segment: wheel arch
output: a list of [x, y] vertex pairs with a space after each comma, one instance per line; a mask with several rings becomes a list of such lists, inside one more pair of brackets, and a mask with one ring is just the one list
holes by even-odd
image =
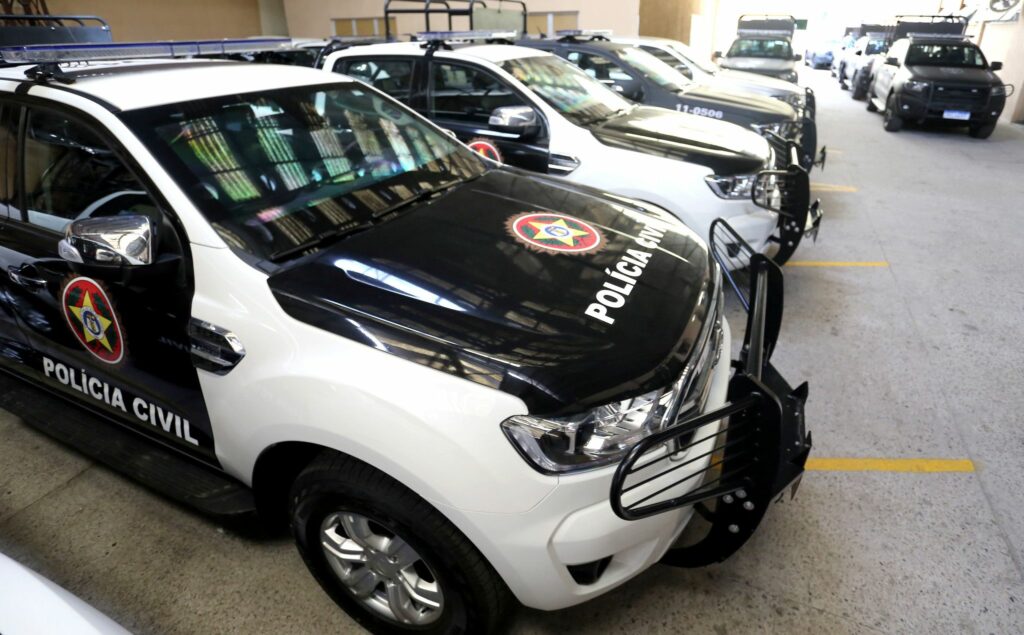
[[261, 520], [273, 529], [282, 529], [288, 525], [287, 499], [292, 484], [301, 471], [323, 452], [328, 450], [338, 452], [336, 449], [315, 443], [300, 441], [286, 441], [269, 446], [262, 451], [257, 458], [252, 472], [252, 488], [256, 503], [257, 511]]

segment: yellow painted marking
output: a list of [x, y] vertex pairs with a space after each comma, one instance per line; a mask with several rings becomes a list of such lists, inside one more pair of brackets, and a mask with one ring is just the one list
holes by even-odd
[[867, 471], [890, 472], [931, 473], [968, 473], [975, 472], [975, 465], [970, 459], [915, 459], [909, 458], [895, 459], [873, 458], [829, 458], [809, 457], [805, 468], [810, 471]]
[[784, 266], [791, 267], [888, 267], [889, 263], [885, 261], [790, 261]]
[[858, 191], [857, 187], [836, 184], [816, 183], [811, 182], [810, 187], [811, 191], [816, 192], [845, 193], [854, 193]]

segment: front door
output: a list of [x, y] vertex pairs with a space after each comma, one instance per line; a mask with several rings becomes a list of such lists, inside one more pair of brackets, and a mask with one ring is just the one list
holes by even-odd
[[[0, 264], [16, 318], [31, 346], [33, 354], [16, 368], [24, 375], [47, 388], [64, 394], [80, 405], [211, 463], [216, 463], [210, 423], [191, 356], [188, 333], [192, 291], [183, 234], [131, 168], [115, 144], [103, 137], [100, 128], [61, 111], [37, 106], [20, 107], [20, 142], [17, 157], [18, 204], [0, 231]], [[145, 215], [154, 227], [155, 264], [120, 268], [73, 265], [59, 256], [58, 243], [73, 220], [122, 215]]]
[[[17, 212], [14, 192], [15, 188], [16, 164], [20, 107], [0, 103], [0, 237], [4, 236], [9, 217]], [[20, 290], [4, 271], [0, 269], [0, 369], [15, 370], [30, 357], [31, 351], [23, 331], [18, 324], [16, 309], [20, 296]], [[18, 254], [9, 253], [0, 240], [0, 263]]]
[[488, 123], [492, 112], [501, 106], [532, 106], [522, 94], [499, 77], [480, 67], [441, 59], [432, 59], [430, 63], [427, 97], [427, 116], [438, 125], [452, 131], [459, 139], [484, 156], [531, 171], [547, 173], [549, 163], [549, 145], [545, 129], [529, 140], [520, 139], [519, 135], [491, 130]]

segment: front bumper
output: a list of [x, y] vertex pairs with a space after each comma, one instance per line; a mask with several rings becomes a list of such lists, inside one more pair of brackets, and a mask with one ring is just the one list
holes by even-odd
[[899, 94], [896, 101], [897, 111], [900, 117], [907, 119], [942, 120], [946, 111], [962, 111], [970, 113], [970, 119], [965, 121], [957, 121], [962, 124], [973, 123], [989, 123], [997, 120], [1002, 112], [1006, 100], [1005, 96], [991, 96], [986, 99], [980, 99], [976, 102], [968, 103], [944, 100], [935, 94], [937, 88], [933, 86], [928, 89], [928, 94], [915, 94], [905, 91]]
[[[728, 403], [717, 410], [693, 416], [636, 444], [617, 468], [610, 492], [611, 507], [620, 518], [637, 521], [691, 506], [709, 523], [705, 535], [694, 543], [667, 551], [662, 562], [678, 566], [701, 566], [724, 560], [738, 550], [753, 534], [772, 500], [798, 483], [811, 448], [811, 438], [804, 423], [804, 405], [809, 391], [806, 382], [794, 390], [769, 362], [782, 324], [782, 269], [760, 254], [752, 257], [750, 294], [739, 293], [749, 312], [741, 357], [733, 364], [734, 374], [729, 383]], [[691, 464], [703, 461], [704, 469], [694, 472]], [[708, 426], [720, 421], [726, 422], [709, 433]], [[697, 488], [686, 487], [688, 481], [701, 484]], [[682, 457], [673, 465], [671, 458]]]

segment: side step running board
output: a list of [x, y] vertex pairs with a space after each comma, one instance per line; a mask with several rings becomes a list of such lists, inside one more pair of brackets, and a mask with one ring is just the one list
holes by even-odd
[[223, 521], [241, 521], [257, 515], [252, 491], [237, 480], [148, 439], [144, 436], [110, 422], [75, 405], [64, 398], [0, 371], [0, 406], [48, 436], [174, 500]]

